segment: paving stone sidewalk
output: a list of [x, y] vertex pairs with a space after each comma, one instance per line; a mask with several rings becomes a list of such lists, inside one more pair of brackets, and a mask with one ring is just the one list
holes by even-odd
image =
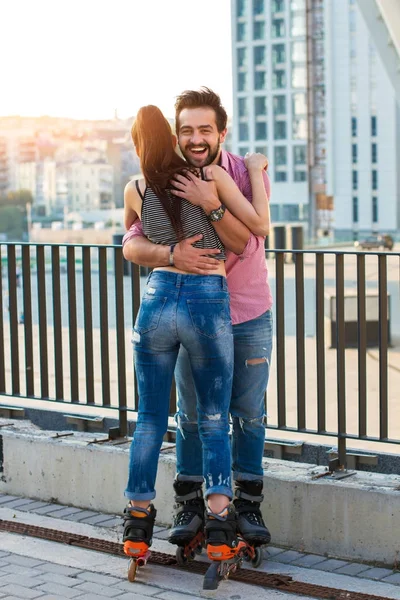
[[[133, 600], [151, 596], [158, 597], [159, 588], [155, 588], [157, 593], [149, 593], [150, 587], [145, 585], [146, 591], [141, 590], [135, 584], [135, 594], [125, 581], [87, 571], [69, 568], [23, 557], [0, 551], [0, 599], [7, 598], [40, 598], [46, 600], [53, 598], [73, 598], [91, 600], [96, 597], [107, 597], [122, 600], [129, 597]], [[380, 582], [400, 587], [400, 572], [365, 563], [345, 561], [330, 557], [304, 553], [273, 546], [269, 546], [265, 552], [269, 562], [322, 571]], [[49, 502], [42, 502], [32, 499], [0, 494], [0, 507], [86, 524], [94, 525], [101, 528], [111, 528], [122, 531], [122, 518], [118, 515], [104, 514]], [[166, 541], [169, 531], [165, 526], [159, 525], [155, 528], [154, 537]], [[101, 594], [97, 586], [107, 586], [107, 594]]]

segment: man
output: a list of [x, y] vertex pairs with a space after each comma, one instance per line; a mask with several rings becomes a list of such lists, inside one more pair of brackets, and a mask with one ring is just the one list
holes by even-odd
[[[233, 388], [230, 409], [233, 424], [232, 439], [232, 466], [235, 483], [235, 505], [238, 518], [238, 529], [247, 541], [256, 545], [270, 543], [270, 534], [262, 519], [260, 504], [262, 500], [263, 478], [262, 462], [265, 434], [265, 413], [264, 396], [268, 381], [272, 346], [272, 298], [269, 286], [264, 247], [264, 237], [249, 233], [247, 242], [240, 256], [229, 252], [226, 264], [227, 281], [230, 295], [235, 350]], [[181, 347], [175, 372], [175, 376], [179, 399], [177, 419], [177, 474], [174, 486], [179, 509], [169, 539], [171, 543], [185, 546], [203, 526], [204, 503], [202, 495], [203, 472], [202, 467], [202, 450], [197, 428], [196, 397], [187, 352]], [[198, 91], [187, 91], [178, 96], [176, 104], [176, 132], [180, 149], [186, 160], [196, 168], [217, 163], [229, 173], [243, 194], [251, 201], [252, 197], [250, 178], [242, 158], [224, 151], [221, 147], [226, 135], [227, 114], [221, 104], [219, 96], [206, 87]], [[127, 260], [146, 266], [153, 267], [171, 264], [183, 270], [200, 274], [211, 274], [218, 261], [206, 255], [210, 252], [192, 246], [199, 236], [183, 240], [172, 249], [154, 244], [142, 236], [140, 225], [134, 225], [125, 239], [124, 255]], [[200, 205], [209, 217], [223, 243], [228, 247], [235, 234], [236, 218], [221, 205], [212, 183], [199, 179], [187, 186], [181, 186], [178, 195]], [[265, 173], [264, 179], [267, 204], [269, 195], [269, 181]], [[264, 233], [269, 231], [269, 211]]]

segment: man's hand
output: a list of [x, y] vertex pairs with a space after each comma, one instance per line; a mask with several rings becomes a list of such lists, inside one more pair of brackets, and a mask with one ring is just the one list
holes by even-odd
[[267, 170], [269, 162], [267, 157], [260, 153], [246, 153], [244, 160], [246, 168], [250, 171], [260, 171]]
[[194, 274], [207, 275], [218, 269], [220, 262], [219, 260], [212, 258], [206, 255], [214, 255], [220, 253], [220, 250], [216, 249], [206, 249], [196, 248], [192, 245], [203, 238], [203, 234], [199, 234], [181, 241], [175, 246], [173, 254], [174, 262], [174, 266], [179, 269]]
[[174, 187], [173, 193], [178, 196], [187, 200], [194, 205], [200, 206], [204, 211], [207, 214], [221, 205], [218, 196], [215, 182], [209, 179], [207, 174], [207, 180], [200, 179], [190, 172], [186, 172], [185, 176], [179, 174], [175, 175], [171, 182]]

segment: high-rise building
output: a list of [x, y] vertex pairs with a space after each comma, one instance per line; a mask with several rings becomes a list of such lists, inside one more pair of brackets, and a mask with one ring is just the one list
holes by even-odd
[[233, 89], [234, 103], [232, 142], [233, 151], [242, 155], [249, 150], [267, 153], [270, 162], [269, 172], [272, 182], [271, 215], [274, 222], [304, 221], [310, 224], [311, 237], [335, 230], [336, 237], [349, 238], [371, 231], [396, 231], [400, 223], [400, 185], [396, 170], [400, 160], [399, 113], [393, 86], [377, 53], [356, 0], [232, 0]]

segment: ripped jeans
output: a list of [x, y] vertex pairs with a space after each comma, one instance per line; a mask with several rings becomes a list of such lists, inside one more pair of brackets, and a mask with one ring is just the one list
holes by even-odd
[[[233, 326], [234, 348], [234, 370], [232, 394], [230, 409], [233, 427], [232, 432], [232, 462], [233, 476], [236, 481], [256, 480], [263, 476], [262, 462], [265, 438], [265, 393], [268, 382], [272, 349], [272, 311], [269, 310], [258, 318]], [[202, 445], [198, 434], [196, 410], [196, 397], [190, 365], [185, 349], [180, 350], [175, 375], [179, 398], [176, 419], [178, 424], [176, 445], [177, 459], [177, 472], [179, 480], [202, 481]]]
[[223, 494], [232, 499], [231, 472], [231, 456], [229, 438], [229, 405], [231, 397], [233, 370], [233, 338], [226, 278], [219, 275], [206, 276], [183, 274], [166, 271], [155, 271], [150, 274], [133, 331], [133, 340], [139, 400], [138, 419], [130, 450], [129, 475], [125, 496], [131, 500], [152, 500], [155, 496], [155, 484], [159, 454], [163, 438], [167, 430], [171, 385], [180, 346], [185, 348], [192, 374], [195, 391], [196, 431], [198, 418], [199, 443], [203, 450], [200, 457], [201, 481], [205, 480], [206, 497], [211, 494]]

